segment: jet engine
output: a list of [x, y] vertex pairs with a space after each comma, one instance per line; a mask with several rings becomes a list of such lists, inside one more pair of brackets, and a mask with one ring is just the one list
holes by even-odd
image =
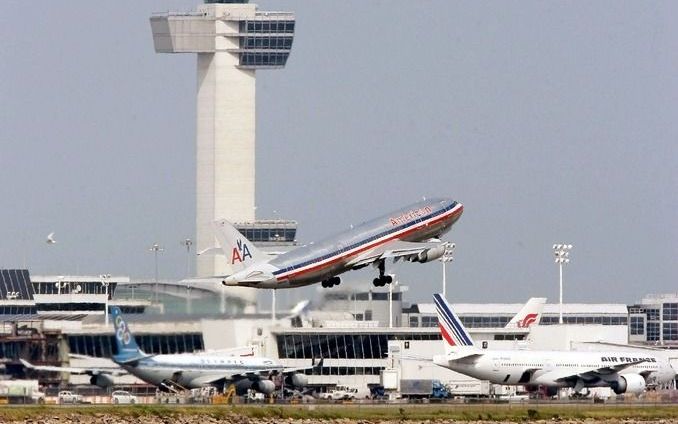
[[257, 380], [259, 381], [255, 381], [252, 385], [252, 389], [264, 394], [267, 395], [271, 394], [275, 389], [275, 384], [273, 381], [269, 380]]
[[432, 261], [442, 257], [445, 252], [445, 246], [440, 246], [425, 250], [418, 254], [414, 262], [419, 262], [424, 263]]
[[110, 387], [114, 385], [113, 379], [111, 376], [103, 374], [99, 374], [97, 375], [93, 375], [90, 379], [90, 384], [98, 386], [104, 388]]
[[235, 383], [236, 393], [236, 394], [241, 396], [247, 394], [247, 391], [253, 386], [253, 382], [250, 380], [246, 378], [240, 380]]
[[306, 375], [299, 373], [292, 373], [285, 378], [285, 385], [292, 386], [296, 388], [301, 388], [305, 387], [308, 383], [308, 379]]
[[611, 387], [616, 394], [629, 393], [637, 394], [641, 393], [645, 390], [646, 386], [645, 379], [641, 375], [635, 374], [626, 374], [617, 376], [616, 380], [613, 380], [610, 384]]

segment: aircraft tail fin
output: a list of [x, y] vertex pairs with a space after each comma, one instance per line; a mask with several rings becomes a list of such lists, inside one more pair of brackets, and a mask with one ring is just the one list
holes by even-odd
[[547, 299], [545, 298], [530, 298], [520, 311], [512, 318], [506, 326], [506, 328], [527, 328], [534, 324], [535, 325], [539, 324], [545, 303]]
[[445, 299], [441, 294], [433, 294], [434, 300], [438, 314], [439, 326], [445, 348], [445, 353], [448, 355], [452, 353], [458, 354], [460, 351], [475, 350], [475, 346], [471, 337], [466, 328], [462, 325], [461, 321]]
[[242, 234], [229, 222], [224, 219], [217, 219], [213, 224], [218, 242], [226, 258], [227, 266], [230, 274], [241, 271], [252, 264], [271, 261], [272, 257], [260, 251]]
[[147, 356], [139, 347], [126, 322], [123, 318], [119, 307], [115, 306], [109, 307], [113, 322], [115, 334], [115, 340], [117, 351], [117, 353], [113, 355], [113, 361], [120, 364], [132, 362]]

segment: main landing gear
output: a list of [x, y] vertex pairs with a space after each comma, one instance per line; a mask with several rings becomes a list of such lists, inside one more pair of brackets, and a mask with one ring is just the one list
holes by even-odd
[[338, 285], [342, 282], [341, 281], [339, 277], [336, 276], [322, 281], [321, 283], [322, 287], [326, 288], [330, 288], [334, 286]]
[[386, 261], [382, 260], [378, 262], [379, 276], [373, 280], [373, 285], [376, 287], [382, 287], [387, 284], [391, 284], [393, 279], [391, 275], [385, 275], [385, 262]]

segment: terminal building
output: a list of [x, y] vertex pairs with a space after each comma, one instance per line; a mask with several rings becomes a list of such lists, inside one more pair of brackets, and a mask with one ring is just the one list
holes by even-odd
[[[386, 288], [324, 290], [310, 308], [295, 316], [281, 311], [273, 321], [271, 315], [240, 310], [222, 313], [217, 306], [203, 307], [196, 313], [190, 314], [169, 304], [161, 315], [154, 302], [118, 298], [126, 285], [154, 287], [154, 283], [128, 282], [125, 277], [110, 278], [117, 286], [109, 288], [109, 304], [132, 305], [145, 311], [130, 310], [126, 318], [141, 348], [149, 354], [217, 352], [241, 348], [243, 352], [275, 358], [289, 367], [306, 367], [316, 358], [324, 357], [323, 368], [308, 371], [310, 384], [321, 392], [339, 384], [354, 387], [366, 397], [368, 384], [379, 384], [384, 370], [397, 370], [399, 379], [437, 379], [454, 389], [453, 393], [459, 395], [510, 394], [513, 388], [495, 387], [423, 361], [401, 360], [397, 353], [422, 358], [444, 353], [434, 307], [431, 303], [404, 304], [401, 286], [395, 286], [391, 292]], [[540, 325], [523, 328], [505, 328], [506, 323], [522, 308], [523, 304], [457, 304], [453, 306], [479, 346], [490, 349], [543, 349], [566, 350], [590, 349], [590, 343], [624, 344], [637, 342], [629, 324], [638, 313], [638, 305], [610, 304], [564, 304], [564, 325], [557, 325], [559, 306], [546, 303]], [[50, 314], [38, 311], [35, 300], [25, 299], [25, 306], [37, 308], [21, 315], [1, 315], [4, 331], [0, 339], [0, 349], [6, 369], [18, 376], [24, 372], [17, 359], [22, 358], [40, 364], [80, 366], [115, 366], [109, 359], [115, 350], [112, 325], [106, 326], [102, 312], [107, 299], [93, 298], [98, 307], [81, 307], [77, 312], [66, 310]], [[35, 297], [37, 292], [55, 297], [48, 304], [69, 304], [78, 283], [89, 296], [102, 296], [100, 284], [94, 277], [70, 278], [68, 287], [54, 293], [52, 277], [30, 277], [27, 270], [3, 270], [0, 291], [5, 308], [21, 299], [6, 299], [17, 291], [24, 297]], [[90, 386], [88, 377], [72, 375], [62, 381], [58, 375], [46, 376], [45, 384]], [[116, 377], [116, 383], [133, 389], [148, 390], [148, 386], [131, 376]], [[665, 303], [673, 303], [674, 297], [664, 296], [643, 298], [644, 313], [659, 301], [663, 313]]]

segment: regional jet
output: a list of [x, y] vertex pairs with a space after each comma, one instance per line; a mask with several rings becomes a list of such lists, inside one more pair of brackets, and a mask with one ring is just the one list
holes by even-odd
[[666, 359], [648, 352], [610, 351], [582, 352], [573, 351], [487, 350], [478, 348], [456, 314], [444, 298], [439, 294], [435, 294], [434, 298], [439, 319], [439, 326], [446, 354], [434, 356], [433, 361], [438, 365], [481, 380], [488, 380], [495, 384], [525, 386], [527, 390], [535, 390], [540, 386], [546, 386], [548, 395], [556, 395], [559, 388], [566, 387], [573, 388], [576, 393], [587, 387], [610, 387], [616, 394], [629, 393], [640, 394], [647, 388], [670, 383], [676, 377], [676, 372]]
[[27, 368], [42, 371], [75, 373], [92, 375], [91, 383], [104, 387], [113, 386], [112, 375], [120, 375], [127, 372], [150, 384], [171, 389], [181, 388], [189, 389], [212, 386], [223, 390], [226, 386], [233, 384], [238, 394], [243, 395], [250, 389], [267, 395], [272, 393], [276, 387], [272, 377], [281, 376], [286, 386], [300, 389], [307, 385], [307, 378], [303, 371], [323, 366], [322, 359], [316, 364], [303, 368], [287, 368], [271, 359], [262, 357], [229, 356], [209, 354], [146, 354], [139, 347], [126, 322], [123, 318], [119, 307], [110, 307], [113, 320], [117, 352], [111, 359], [123, 369], [116, 370], [106, 369], [90, 369], [34, 365], [24, 360], [20, 360]]
[[380, 272], [373, 282], [374, 286], [383, 286], [392, 282], [392, 277], [384, 272], [387, 259], [426, 263], [438, 259], [444, 254], [448, 244], [439, 240], [459, 218], [463, 211], [463, 204], [450, 199], [432, 199], [415, 203], [387, 214], [329, 238], [291, 250], [274, 258], [260, 251], [228, 222], [222, 219], [214, 222], [217, 237], [232, 273], [223, 279], [222, 283], [227, 286], [243, 286], [272, 289], [298, 287], [321, 282], [323, 287], [331, 287], [341, 283], [339, 274], [372, 265]]

